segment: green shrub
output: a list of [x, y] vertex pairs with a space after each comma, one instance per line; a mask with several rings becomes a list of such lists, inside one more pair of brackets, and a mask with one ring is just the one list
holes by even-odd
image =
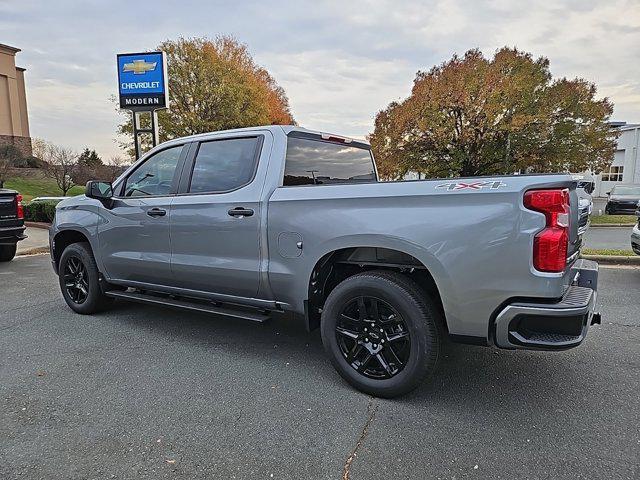
[[53, 200], [43, 201], [31, 202], [24, 205], [24, 213], [25, 221], [52, 223], [53, 219], [54, 219], [56, 206], [59, 201]]

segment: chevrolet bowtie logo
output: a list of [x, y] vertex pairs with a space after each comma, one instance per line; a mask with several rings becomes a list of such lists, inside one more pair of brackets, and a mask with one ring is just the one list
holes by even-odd
[[147, 62], [144, 60], [135, 60], [130, 63], [125, 63], [123, 66], [123, 72], [132, 72], [135, 74], [143, 74], [149, 71], [154, 71], [158, 62]]

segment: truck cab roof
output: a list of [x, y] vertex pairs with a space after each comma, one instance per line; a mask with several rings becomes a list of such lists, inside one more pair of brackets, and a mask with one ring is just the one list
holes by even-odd
[[353, 138], [326, 132], [311, 130], [295, 125], [264, 125], [232, 129], [210, 132], [183, 137], [163, 143], [162, 145], [167, 145], [176, 142], [195, 141], [204, 139], [210, 137], [235, 133], [250, 132], [257, 130], [268, 130], [276, 134], [282, 132], [287, 135], [293, 132], [298, 132], [319, 135], [325, 137], [331, 137], [343, 139], [348, 143], [355, 142], [370, 146], [366, 140]]

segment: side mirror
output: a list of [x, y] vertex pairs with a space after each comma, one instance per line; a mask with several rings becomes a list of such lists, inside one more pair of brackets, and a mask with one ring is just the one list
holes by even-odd
[[611, 193], [611, 191], [607, 192], [606, 191], [606, 195], [608, 195], [608, 197]]
[[113, 196], [113, 188], [111, 182], [90, 181], [86, 183], [85, 194], [88, 198], [98, 199], [104, 203], [110, 202]]

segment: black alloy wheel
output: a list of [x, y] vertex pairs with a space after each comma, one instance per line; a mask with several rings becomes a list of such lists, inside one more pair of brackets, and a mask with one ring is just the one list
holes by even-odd
[[101, 310], [110, 304], [111, 299], [105, 296], [103, 290], [105, 284], [101, 285], [100, 276], [89, 242], [80, 242], [68, 245], [64, 250], [59, 260], [59, 282], [62, 294], [68, 306], [77, 313], [84, 314], [91, 314]]
[[395, 308], [383, 300], [370, 296], [360, 296], [344, 305], [335, 327], [336, 337], [340, 351], [350, 366], [364, 376], [374, 379], [381, 379], [390, 378], [398, 374], [404, 368], [408, 361], [411, 347], [410, 333], [404, 320]]
[[65, 289], [70, 299], [76, 304], [81, 305], [87, 300], [89, 292], [88, 273], [86, 267], [82, 261], [78, 256], [69, 256], [66, 260], [63, 272]]
[[438, 310], [428, 294], [406, 275], [390, 271], [368, 271], [354, 275], [343, 280], [329, 293], [322, 309], [321, 322], [321, 334], [324, 347], [333, 365], [341, 376], [355, 388], [371, 395], [390, 398], [404, 394], [414, 389], [435, 370], [440, 350], [441, 337], [439, 325], [443, 323]]

